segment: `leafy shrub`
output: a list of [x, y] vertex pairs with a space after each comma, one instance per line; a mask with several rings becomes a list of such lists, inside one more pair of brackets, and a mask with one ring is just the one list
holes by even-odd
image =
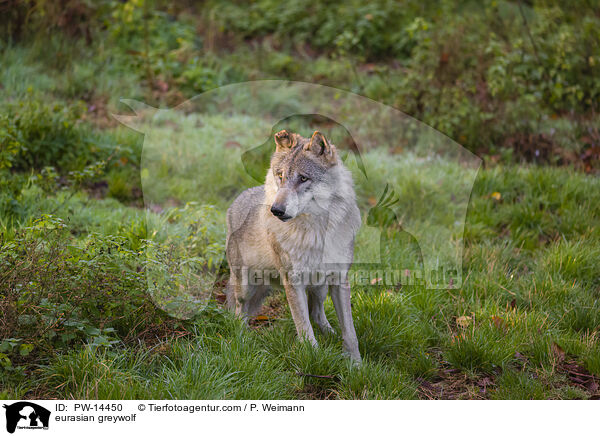
[[146, 292], [146, 283], [139, 251], [133, 251], [126, 237], [90, 234], [80, 244], [74, 243], [64, 222], [50, 215], [45, 215], [22, 231], [18, 231], [13, 239], [0, 239], [0, 309], [4, 315], [0, 321], [0, 335], [5, 338], [13, 338], [21, 344], [30, 344], [38, 353], [49, 352], [54, 348], [85, 342], [93, 346], [110, 346], [117, 339], [126, 340], [148, 331], [161, 332], [173, 324], [152, 302]]
[[225, 230], [223, 213], [219, 211], [213, 206], [190, 202], [183, 207], [166, 210], [160, 216], [149, 219], [148, 239], [144, 241], [147, 258], [146, 269], [148, 280], [148, 289], [156, 302], [171, 315], [188, 318], [197, 314], [207, 303], [211, 296], [216, 282], [222, 280], [223, 261], [225, 257]]
[[71, 169], [81, 167], [93, 159], [98, 154], [98, 150], [94, 143], [93, 135], [80, 125], [79, 120], [84, 109], [81, 105], [49, 104], [31, 97], [17, 103], [7, 104], [0, 115], [0, 168], [11, 168], [15, 170], [41, 169], [46, 166], [55, 166], [66, 169]]
[[395, 1], [381, 0], [369, 2], [354, 1], [339, 3], [327, 1], [300, 1], [292, 3], [283, 3], [271, 0], [262, 0], [248, 4], [233, 2], [213, 2], [211, 16], [218, 20], [223, 28], [232, 30], [244, 38], [254, 38], [272, 35], [284, 44], [302, 44], [307, 43], [316, 48], [329, 51], [339, 51], [343, 54], [354, 53], [368, 59], [397, 56], [406, 57], [410, 51], [411, 41], [403, 26], [409, 17], [421, 9], [421, 3], [411, 1], [403, 3], [401, 8]]

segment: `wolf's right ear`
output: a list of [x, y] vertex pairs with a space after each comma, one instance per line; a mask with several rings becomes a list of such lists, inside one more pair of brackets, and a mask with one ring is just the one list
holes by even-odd
[[291, 133], [286, 130], [281, 130], [274, 135], [274, 139], [276, 144], [276, 151], [278, 152], [287, 151], [295, 145], [296, 141], [295, 135]]
[[304, 147], [305, 150], [310, 150], [318, 156], [320, 156], [330, 163], [335, 164], [336, 160], [336, 150], [334, 145], [330, 143], [322, 133], [318, 131], [315, 131], [312, 136], [310, 140]]

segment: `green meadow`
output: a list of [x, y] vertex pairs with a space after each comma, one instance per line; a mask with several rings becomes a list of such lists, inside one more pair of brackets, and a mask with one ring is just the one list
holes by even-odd
[[[77, 21], [61, 20], [48, 4], [29, 12], [27, 2], [18, 2], [1, 23], [0, 68], [0, 398], [135, 399], [588, 399], [600, 396], [600, 182], [598, 178], [598, 55], [598, 16], [560, 2], [445, 2], [427, 9], [410, 0], [401, 12], [385, 1], [352, 4], [333, 12], [327, 2], [313, 2], [319, 14], [307, 16], [301, 3], [281, 13], [274, 1], [262, 0], [245, 6], [236, 2], [207, 2], [203, 7], [173, 6], [157, 1], [99, 2]], [[269, 295], [261, 314], [245, 325], [225, 309], [223, 291], [226, 208], [243, 188], [258, 185], [282, 113], [307, 113], [301, 93], [285, 92], [264, 96], [236, 92], [233, 106], [215, 106], [204, 112], [181, 104], [198, 95], [232, 84], [267, 78], [322, 84], [403, 110], [402, 123], [379, 124], [377, 113], [342, 108], [361, 150], [360, 160], [347, 146], [348, 130], [329, 122], [318, 128], [335, 139], [353, 176], [363, 223], [355, 244], [357, 264], [373, 260], [417, 269], [428, 259], [460, 264], [458, 283], [432, 289], [421, 282], [388, 284], [376, 279], [353, 285], [352, 308], [363, 364], [355, 367], [342, 353], [341, 337], [317, 334], [318, 349], [298, 340], [284, 293]], [[394, 245], [385, 245], [381, 205], [386, 185], [393, 188]], [[121, 124], [112, 114], [134, 117], [136, 108], [119, 101], [126, 97], [161, 109], [148, 126], [130, 118]], [[447, 158], [429, 159], [430, 141], [436, 139]], [[315, 126], [307, 117], [291, 124], [307, 136]], [[325, 311], [335, 330], [340, 332], [330, 298]], [[334, 92], [322, 101], [337, 108]], [[454, 154], [472, 158], [467, 166]], [[353, 131], [352, 122], [366, 121]]]

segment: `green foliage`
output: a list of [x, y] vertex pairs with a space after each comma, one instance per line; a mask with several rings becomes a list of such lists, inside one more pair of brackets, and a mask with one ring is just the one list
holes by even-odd
[[290, 4], [285, 4], [271, 0], [263, 0], [247, 5], [235, 2], [213, 2], [211, 16], [218, 20], [224, 28], [232, 29], [245, 39], [272, 35], [283, 43], [292, 44], [309, 43], [317, 48], [332, 51], [337, 51], [342, 55], [353, 53], [369, 59], [396, 56], [406, 56], [409, 52], [412, 40], [408, 32], [403, 26], [415, 12], [421, 9], [419, 2], [404, 2], [401, 8], [395, 2], [388, 0], [380, 0], [367, 3], [356, 1], [338, 3], [327, 1], [301, 1]]
[[17, 103], [5, 104], [0, 115], [0, 168], [11, 168], [15, 170], [40, 169], [46, 166], [54, 165], [65, 169], [74, 168], [89, 161], [94, 154], [93, 136], [87, 131], [77, 125], [83, 110], [82, 105], [48, 104], [31, 97]]
[[[598, 112], [600, 97], [599, 19], [590, 5], [583, 3], [574, 8], [558, 0], [522, 3], [503, 0], [444, 2], [404, 2], [400, 8], [395, 1], [333, 3], [325, 0], [286, 4], [269, 0], [244, 3], [230, 1], [205, 3], [201, 9], [179, 8], [166, 2], [149, 0], [82, 2], [68, 2], [76, 14], [64, 14], [49, 2], [38, 0], [29, 12], [29, 3], [17, 2], [16, 15], [30, 14], [24, 28], [43, 38], [33, 58], [40, 59], [57, 71], [61, 86], [51, 90], [64, 96], [92, 101], [116, 94], [143, 97], [148, 103], [173, 105], [197, 94], [231, 83], [260, 78], [294, 79], [342, 87], [396, 107], [429, 124], [474, 151], [497, 155], [508, 161], [523, 158], [539, 162], [576, 161], [572, 154], [561, 153], [566, 138], [569, 148], [580, 154], [586, 147], [580, 141], [584, 131]], [[70, 41], [46, 34], [47, 29], [60, 30]], [[570, 122], [572, 127], [562, 130], [558, 120]], [[551, 149], [544, 153], [540, 139]], [[76, 48], [65, 51], [65, 44]], [[52, 87], [40, 77], [45, 87]], [[531, 149], [525, 157], [523, 149]]]
[[156, 220], [149, 217], [148, 239], [144, 241], [144, 247], [147, 258], [145, 261], [149, 292], [158, 305], [173, 316], [188, 318], [192, 317], [200, 311], [211, 297], [214, 284], [217, 279], [224, 256], [225, 248], [224, 244], [225, 236], [222, 214], [212, 206], [191, 202], [180, 208], [174, 208], [163, 212]]
[[[259, 43], [254, 66], [263, 72], [260, 76], [316, 81], [346, 88], [392, 105], [436, 128], [472, 150], [492, 154], [501, 152], [506, 147], [539, 149], [543, 147], [535, 143], [542, 131], [552, 131], [544, 140], [559, 148], [558, 128], [552, 120], [560, 116], [598, 111], [600, 66], [596, 49], [600, 41], [598, 18], [584, 4], [572, 9], [559, 2], [535, 2], [530, 6], [506, 1], [468, 2], [442, 2], [424, 6], [419, 2], [404, 2], [401, 8], [389, 1], [335, 4], [324, 1], [288, 5], [262, 0], [248, 5], [232, 2], [216, 2], [211, 9], [223, 28], [243, 38], [270, 38], [268, 43]], [[317, 60], [306, 57], [305, 50], [298, 48], [306, 45], [326, 55]], [[525, 159], [542, 161], [562, 158], [551, 151], [549, 156], [530, 156]], [[358, 64], [365, 60], [380, 62], [362, 72]], [[570, 145], [578, 141], [580, 133], [569, 131]], [[328, 63], [327, 73], [321, 72], [320, 63]], [[285, 51], [272, 51], [273, 46], [283, 46]], [[516, 157], [504, 152], [504, 159], [511, 160]], [[575, 124], [585, 126], [585, 121], [579, 120]]]
[[[566, 168], [503, 165], [522, 159], [551, 164], [577, 163], [580, 155], [594, 156], [600, 95], [599, 18], [589, 2], [576, 5], [560, 0], [459, 2], [359, 2], [303, 1], [285, 4], [271, 0], [207, 2], [197, 9], [156, 0], [51, 1], [15, 1], [0, 16], [0, 304], [0, 399], [24, 397], [34, 388], [51, 397], [102, 398], [328, 398], [364, 399], [422, 398], [422, 388], [452, 373], [493, 384], [461, 394], [494, 398], [587, 398], [589, 393], [569, 379], [557, 361], [555, 342], [590, 373], [600, 374], [598, 331], [600, 193], [598, 179]], [[463, 288], [436, 292], [420, 287], [389, 289], [356, 286], [353, 290], [353, 312], [364, 364], [354, 368], [341, 353], [341, 337], [318, 335], [318, 350], [299, 341], [283, 295], [274, 296], [276, 314], [267, 325], [248, 329], [205, 294], [211, 284], [196, 280], [220, 269], [224, 246], [224, 211], [231, 195], [252, 182], [239, 167], [240, 148], [225, 148], [232, 123], [248, 137], [234, 139], [244, 145], [265, 127], [252, 117], [187, 117], [182, 132], [202, 147], [178, 151], [181, 163], [199, 154], [213, 164], [201, 175], [191, 163], [187, 179], [164, 184], [169, 168], [141, 176], [161, 201], [175, 206], [152, 212], [126, 206], [142, 205], [139, 169], [142, 135], [115, 126], [110, 112], [120, 112], [119, 97], [135, 97], [157, 105], [173, 105], [202, 92], [234, 82], [269, 78], [316, 82], [350, 90], [401, 109], [488, 158], [473, 191], [466, 225]], [[378, 164], [374, 180], [397, 179], [402, 206], [434, 204], [440, 199], [422, 199], [419, 178], [406, 168], [393, 167], [386, 155], [367, 150], [364, 161]], [[294, 109], [296, 103], [284, 93], [272, 99], [239, 96], [242, 103]], [[332, 303], [326, 301], [327, 316], [339, 332]], [[180, 322], [166, 314], [194, 315], [193, 321]], [[174, 127], [165, 119], [160, 132], [168, 138]], [[356, 190], [363, 205], [369, 199], [358, 181]], [[159, 286], [148, 295], [148, 273]], [[371, 225], [388, 218], [373, 213]], [[214, 193], [213, 180], [226, 189]], [[167, 257], [170, 244], [177, 259]]]
[[153, 323], [162, 323], [163, 318], [146, 293], [144, 272], [141, 268], [140, 252], [133, 251], [125, 237], [106, 235], [90, 234], [79, 244], [71, 243], [67, 227], [61, 219], [45, 214], [10, 240], [0, 240], [0, 275], [3, 281], [0, 300], [5, 319], [2, 325], [3, 337], [31, 338], [32, 343], [44, 351], [69, 346], [76, 342], [84, 341], [92, 346], [110, 346], [116, 342], [117, 335], [122, 338], [135, 334]]

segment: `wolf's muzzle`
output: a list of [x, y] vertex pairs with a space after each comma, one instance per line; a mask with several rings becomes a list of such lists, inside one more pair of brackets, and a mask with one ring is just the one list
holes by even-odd
[[271, 213], [282, 221], [287, 221], [292, 217], [285, 214], [285, 209], [281, 208], [282, 207], [275, 204], [271, 206]]

